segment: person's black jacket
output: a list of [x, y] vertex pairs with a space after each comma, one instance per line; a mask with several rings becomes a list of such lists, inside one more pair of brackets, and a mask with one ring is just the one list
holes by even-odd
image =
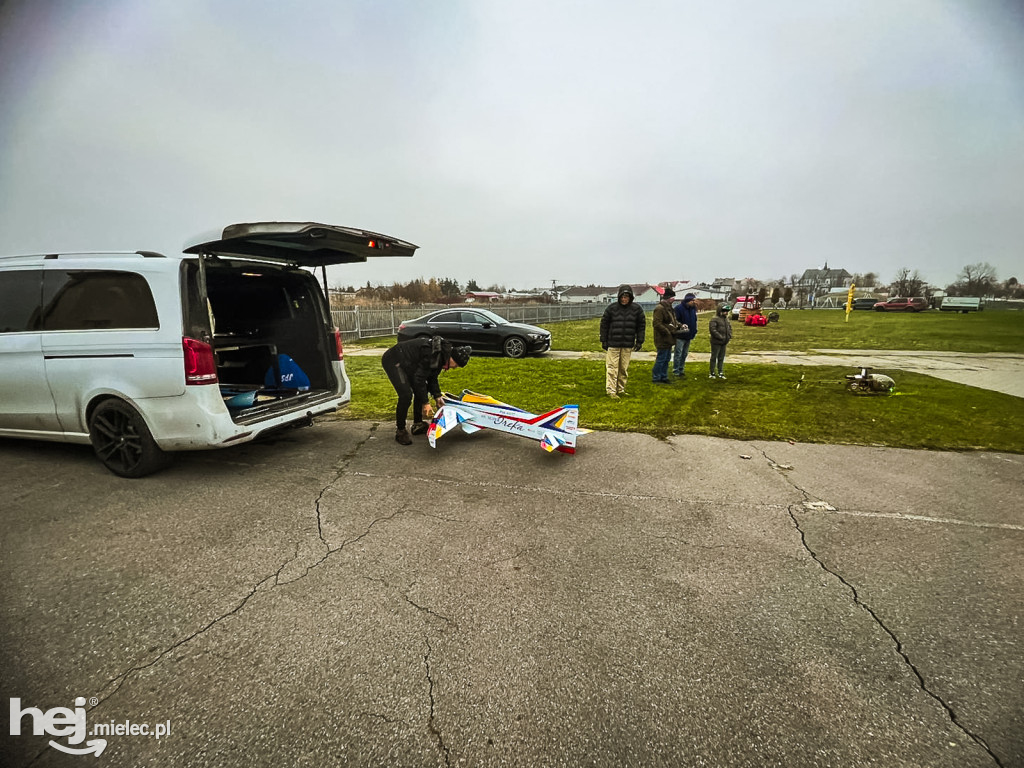
[[418, 401], [426, 402], [429, 394], [436, 398], [443, 396], [438, 381], [438, 375], [452, 355], [452, 344], [437, 335], [431, 338], [415, 339], [399, 343], [385, 352], [382, 358], [382, 364], [386, 367], [397, 365], [403, 370]]
[[[627, 283], [618, 288], [617, 301], [607, 307], [602, 317], [600, 325], [600, 340], [603, 348], [626, 348], [639, 349], [645, 341], [646, 319], [643, 308], [633, 302], [634, 296], [631, 288]], [[627, 295], [630, 301], [623, 306], [620, 301], [623, 295]]]

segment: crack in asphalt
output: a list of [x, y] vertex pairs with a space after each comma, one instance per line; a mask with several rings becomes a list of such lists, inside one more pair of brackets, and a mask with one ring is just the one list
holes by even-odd
[[431, 733], [436, 737], [439, 748], [444, 756], [446, 766], [451, 766], [451, 753], [449, 747], [445, 744], [442, 733], [435, 723], [436, 705], [436, 700], [434, 694], [435, 683], [432, 676], [430, 661], [430, 657], [433, 650], [430, 642], [429, 635], [424, 637], [427, 650], [424, 656], [424, 661], [426, 676], [428, 683], [428, 688], [430, 707], [428, 723], [428, 727]]
[[[429, 635], [424, 635], [424, 640], [427, 650], [423, 658], [428, 686], [429, 710], [427, 724], [428, 729], [437, 741], [439, 749], [444, 756], [446, 765], [451, 766], [451, 751], [444, 741], [442, 733], [436, 722], [437, 699], [434, 694], [435, 682], [433, 678], [430, 662], [430, 657], [433, 651]], [[420, 605], [409, 596], [408, 592], [415, 583], [411, 584], [403, 590], [380, 577], [362, 576], [364, 580], [380, 584], [388, 589], [399, 591], [406, 602], [417, 610], [422, 612], [445, 623], [445, 627], [457, 627], [457, 623], [450, 618], [428, 607]], [[382, 718], [388, 722], [398, 722], [387, 720], [385, 716], [372, 713], [362, 713]]]
[[356, 445], [349, 453], [343, 456], [337, 472], [330, 482], [322, 488], [315, 502], [317, 521], [318, 538], [327, 550], [317, 561], [305, 567], [301, 575], [287, 581], [281, 581], [281, 573], [297, 559], [301, 543], [296, 541], [296, 552], [273, 573], [260, 580], [232, 609], [218, 616], [190, 634], [167, 647], [147, 663], [136, 665], [108, 680], [102, 687], [97, 697], [99, 701], [89, 711], [96, 709], [117, 693], [124, 684], [132, 675], [155, 666], [170, 654], [208, 631], [220, 623], [239, 613], [257, 593], [295, 582], [303, 578], [337, 552], [369, 535], [378, 523], [387, 522], [404, 513], [402, 509], [389, 515], [373, 519], [362, 533], [344, 541], [336, 547], [331, 548], [324, 537], [323, 533], [320, 504], [324, 495], [345, 472], [347, 466], [369, 439], [373, 438], [374, 426], [367, 437]]
[[[1002, 768], [1003, 764], [999, 758], [982, 738], [971, 731], [961, 723], [955, 710], [938, 695], [930, 689], [923, 675], [911, 659], [899, 638], [867, 603], [863, 601], [856, 587], [835, 570], [827, 565], [824, 561], [811, 547], [794, 509], [797, 505], [790, 505], [787, 510], [795, 528], [799, 534], [802, 547], [821, 569], [836, 579], [849, 590], [856, 605], [866, 612], [878, 626], [894, 643], [896, 651], [915, 676], [922, 691], [940, 705], [955, 726], [988, 754], [995, 763]], [[812, 494], [787, 477], [791, 486], [803, 495], [808, 502], [815, 498]], [[782, 466], [769, 457], [764, 449], [757, 449], [771, 466], [783, 475]]]
[[457, 627], [457, 623], [449, 617], [434, 610], [428, 607], [420, 605], [410, 598], [408, 593], [417, 582], [414, 582], [407, 587], [403, 589], [389, 582], [385, 578], [362, 575], [363, 580], [379, 584], [390, 590], [399, 591], [403, 599], [410, 605], [418, 610], [443, 621], [448, 626], [452, 626]]

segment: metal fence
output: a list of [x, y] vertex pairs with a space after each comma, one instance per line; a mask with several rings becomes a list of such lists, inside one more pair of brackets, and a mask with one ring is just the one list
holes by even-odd
[[491, 304], [484, 305], [472, 304], [450, 305], [429, 304], [415, 305], [393, 305], [377, 308], [363, 308], [356, 306], [350, 309], [336, 309], [331, 312], [335, 326], [340, 329], [344, 340], [389, 336], [397, 334], [399, 324], [436, 310], [459, 307], [488, 309], [509, 321], [534, 325], [598, 317], [603, 313], [607, 303], [571, 303], [529, 305], [521, 304]]

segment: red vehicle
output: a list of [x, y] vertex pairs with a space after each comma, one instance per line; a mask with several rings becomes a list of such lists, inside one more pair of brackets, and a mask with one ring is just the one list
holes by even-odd
[[894, 297], [882, 302], [878, 302], [874, 304], [874, 310], [879, 311], [899, 311], [918, 312], [929, 309], [929, 305], [927, 299], [920, 297], [908, 298], [898, 297]]
[[731, 315], [732, 319], [737, 320], [741, 318], [741, 314], [743, 310], [748, 310], [748, 313], [759, 309], [761, 306], [757, 296], [738, 296], [733, 304], [731, 311]]

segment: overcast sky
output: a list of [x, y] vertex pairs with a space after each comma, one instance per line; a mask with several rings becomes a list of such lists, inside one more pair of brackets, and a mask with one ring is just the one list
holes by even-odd
[[1024, 4], [1013, 0], [379, 0], [258, 1], [178, 0], [87, 1], [0, 0], [0, 254], [112, 249], [175, 252], [232, 222], [313, 221], [372, 229], [417, 243], [417, 256], [332, 268], [331, 283], [365, 285], [438, 276], [515, 287], [749, 277], [772, 279], [827, 265], [890, 279], [905, 265], [942, 287], [969, 263], [990, 262], [1000, 280], [1024, 274]]

